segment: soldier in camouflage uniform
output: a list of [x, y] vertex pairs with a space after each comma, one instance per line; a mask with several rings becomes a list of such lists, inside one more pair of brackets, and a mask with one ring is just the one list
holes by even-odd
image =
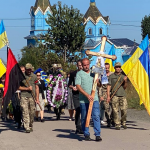
[[[115, 73], [111, 74], [109, 77], [109, 83], [107, 87], [107, 101], [110, 102], [110, 92], [111, 90], [111, 95], [115, 92], [116, 92], [114, 96], [113, 95], [111, 102], [112, 100], [112, 104], [113, 114], [116, 130], [120, 130], [121, 124], [124, 129], [127, 129], [126, 123], [127, 109], [127, 101], [125, 95], [125, 90], [127, 86], [127, 77], [121, 74], [121, 63], [117, 62], [115, 65]], [[121, 110], [121, 120], [120, 122], [119, 114], [119, 110]], [[122, 82], [122, 86], [121, 84]]]
[[[109, 103], [107, 103], [107, 84], [103, 84], [101, 88], [99, 90], [100, 101], [101, 113], [101, 124], [102, 122], [104, 117], [104, 113], [105, 111], [105, 116], [107, 120], [107, 127], [110, 127], [111, 125], [111, 108]], [[109, 79], [109, 76], [114, 72], [110, 72], [109, 68], [110, 70], [110, 65], [109, 63], [105, 63], [105, 67], [107, 76]]]
[[[38, 103], [39, 103], [39, 92], [38, 81], [36, 75], [35, 76], [32, 72], [32, 65], [28, 63], [27, 65], [26, 63], [25, 70], [25, 75], [24, 73], [26, 80], [23, 80], [20, 87], [19, 86], [19, 90], [21, 90], [21, 100], [20, 104], [22, 109], [22, 115], [23, 119], [24, 127], [26, 131], [26, 133], [31, 133], [29, 132], [33, 131], [33, 126], [35, 111], [35, 102]], [[36, 101], [34, 98], [35, 94], [36, 96]], [[28, 82], [29, 84], [31, 86], [28, 86]], [[27, 79], [27, 83], [26, 81]]]

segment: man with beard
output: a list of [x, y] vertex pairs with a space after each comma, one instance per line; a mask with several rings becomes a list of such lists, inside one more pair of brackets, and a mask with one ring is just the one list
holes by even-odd
[[[127, 86], [127, 77], [122, 74], [121, 71], [121, 64], [122, 63], [118, 62], [116, 63], [115, 64], [115, 72], [109, 76], [109, 83], [107, 87], [107, 102], [111, 102], [109, 101], [111, 100], [112, 104], [113, 115], [115, 124], [116, 130], [120, 130], [121, 124], [124, 129], [127, 129], [126, 123], [127, 109], [127, 101], [125, 95], [125, 90]], [[119, 108], [121, 111], [121, 120], [120, 122], [119, 113]], [[112, 100], [110, 99], [110, 91], [112, 96], [113, 94]]]
[[33, 131], [33, 126], [35, 111], [35, 101], [38, 105], [39, 101], [39, 90], [37, 77], [32, 72], [32, 66], [29, 62], [25, 67], [25, 72], [24, 77], [25, 75], [26, 80], [23, 80], [19, 89], [21, 92], [21, 98], [20, 103], [22, 110], [22, 115], [23, 119], [24, 127], [26, 131], [26, 133], [29, 133]]
[[[84, 132], [85, 140], [87, 141], [91, 141], [89, 130], [89, 127], [85, 127], [86, 120], [89, 106], [89, 103], [93, 101], [92, 118], [94, 125], [94, 130], [96, 138], [96, 141], [102, 141], [101, 137], [100, 136], [101, 131], [100, 120], [100, 113], [99, 104], [99, 100], [98, 95], [96, 90], [94, 99], [91, 95], [91, 93], [93, 85], [94, 78], [95, 74], [91, 72], [89, 66], [90, 68], [90, 63], [89, 59], [86, 58], [82, 60], [82, 64], [83, 70], [79, 71], [76, 76], [75, 84], [77, 88], [80, 93], [79, 94], [80, 105], [81, 113], [81, 119], [82, 129]], [[98, 78], [96, 81], [97, 82], [97, 86], [100, 87], [101, 85], [101, 84]]]
[[79, 92], [76, 87], [75, 82], [75, 80], [77, 72], [80, 72], [78, 71], [82, 70], [82, 65], [81, 60], [78, 60], [77, 63], [77, 68], [79, 68], [75, 71], [71, 73], [70, 72], [69, 84], [68, 82], [68, 87], [72, 89], [73, 96], [73, 100], [75, 108], [76, 113], [75, 114], [75, 120], [76, 130], [76, 134], [83, 134], [82, 128], [81, 127], [80, 112], [80, 105], [79, 96]]

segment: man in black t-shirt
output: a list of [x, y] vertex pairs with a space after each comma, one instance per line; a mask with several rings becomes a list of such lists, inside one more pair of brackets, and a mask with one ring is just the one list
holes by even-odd
[[80, 107], [79, 96], [79, 92], [76, 87], [75, 85], [75, 81], [76, 75], [78, 71], [82, 70], [82, 64], [80, 59], [77, 63], [77, 68], [79, 69], [75, 71], [70, 74], [69, 83], [68, 82], [68, 87], [72, 89], [73, 96], [73, 100], [76, 112], [75, 117], [76, 132], [76, 134], [81, 134], [83, 133], [81, 127], [80, 112]]

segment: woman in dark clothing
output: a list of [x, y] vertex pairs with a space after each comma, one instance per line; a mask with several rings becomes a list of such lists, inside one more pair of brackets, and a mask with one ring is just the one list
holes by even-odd
[[44, 104], [45, 106], [44, 101], [45, 97], [44, 94], [44, 90], [46, 90], [45, 84], [43, 80], [41, 80], [41, 73], [39, 72], [36, 73], [38, 79], [39, 85], [39, 101], [42, 108], [42, 111], [40, 108], [36, 103], [36, 121], [38, 121], [38, 115], [40, 111], [41, 121], [42, 122], [44, 122], [44, 117], [43, 119], [44, 113]]

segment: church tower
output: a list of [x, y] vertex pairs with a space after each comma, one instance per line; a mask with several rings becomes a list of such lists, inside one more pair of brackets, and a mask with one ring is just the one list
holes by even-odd
[[31, 21], [31, 28], [30, 35], [24, 38], [27, 39], [27, 46], [35, 46], [36, 44], [35, 38], [39, 39], [40, 41], [40, 34], [44, 34], [47, 33], [49, 26], [46, 22], [45, 18], [46, 19], [48, 18], [48, 14], [52, 15], [51, 6], [49, 0], [36, 0], [35, 5], [31, 7], [30, 11]]
[[96, 4], [95, 0], [90, 0], [90, 6], [84, 16], [83, 22], [85, 23], [83, 24], [86, 24], [85, 30], [86, 34], [86, 40], [91, 39], [95, 41], [97, 41], [101, 40], [101, 37], [105, 35], [105, 37], [106, 35], [108, 39], [109, 37], [109, 27], [110, 25], [109, 16], [104, 17], [98, 9], [96, 5]]

